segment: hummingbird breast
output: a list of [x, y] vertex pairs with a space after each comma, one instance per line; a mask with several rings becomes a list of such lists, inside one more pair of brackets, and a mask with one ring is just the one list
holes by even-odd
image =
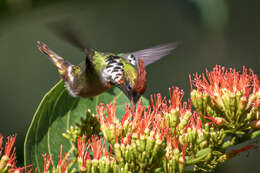
[[70, 80], [65, 81], [65, 85], [69, 93], [74, 97], [80, 97], [87, 98], [92, 97], [98, 95], [102, 93], [108, 89], [112, 87], [112, 85], [104, 80], [102, 77], [102, 75], [95, 70], [86, 71], [86, 66], [82, 64], [80, 64], [80, 69], [81, 67], [80, 73], [72, 75], [70, 76], [74, 76], [70, 78]]
[[87, 98], [92, 97], [98, 95], [102, 93], [108, 89], [111, 88], [111, 85], [107, 84], [105, 84], [101, 81], [97, 80], [95, 81], [91, 81], [85, 80], [87, 81], [81, 81], [81, 79], [74, 79], [76, 80], [72, 83], [68, 81], [65, 82], [65, 85], [69, 93], [74, 97], [80, 97]]

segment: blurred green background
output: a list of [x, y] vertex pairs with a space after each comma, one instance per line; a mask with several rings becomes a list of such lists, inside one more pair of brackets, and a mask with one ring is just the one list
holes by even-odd
[[[84, 0], [73, 1], [65, 0], [0, 0], [0, 81], [0, 106], [1, 110], [0, 131], [4, 136], [17, 133], [18, 137], [16, 145], [19, 160], [22, 164], [22, 154], [24, 137], [33, 115], [44, 94], [60, 79], [55, 68], [48, 59], [37, 50], [36, 45], [37, 40], [43, 41], [51, 48], [71, 62], [76, 64], [84, 60], [84, 55], [77, 49], [60, 39], [46, 27], [46, 23], [68, 18], [82, 31], [82, 36], [90, 46], [100, 50], [116, 52], [127, 52], [150, 47], [154, 45], [171, 41], [181, 42], [180, 46], [170, 55], [147, 68], [148, 76], [148, 86], [145, 96], [149, 97], [150, 94], [159, 92], [168, 96], [168, 87], [174, 85], [183, 88], [186, 93], [186, 100], [190, 91], [188, 75], [197, 72], [203, 72], [206, 68], [210, 69], [218, 63], [227, 67], [234, 67], [241, 70], [243, 65], [252, 68], [256, 74], [260, 75], [260, 19], [260, 2], [256, 0], [247, 1], [227, 0], [142, 0], [122, 1], [112, 0]], [[251, 151], [242, 154], [238, 157], [231, 160], [216, 170], [216, 172], [234, 172], [239, 173], [259, 171], [258, 166], [260, 155], [260, 151]]]

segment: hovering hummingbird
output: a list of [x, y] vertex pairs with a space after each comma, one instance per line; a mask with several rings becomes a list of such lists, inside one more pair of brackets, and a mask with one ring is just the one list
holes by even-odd
[[56, 67], [61, 77], [64, 81], [69, 94], [74, 97], [80, 97], [87, 98], [95, 96], [114, 86], [120, 88], [129, 99], [134, 106], [137, 103], [140, 97], [144, 92], [146, 88], [146, 75], [145, 66], [150, 64], [169, 54], [172, 50], [176, 48], [176, 43], [171, 43], [159, 45], [151, 48], [129, 53], [118, 53], [120, 54], [102, 52], [97, 50], [85, 47], [79, 40], [75, 34], [67, 30], [61, 32], [62, 37], [80, 49], [85, 53], [85, 61], [78, 65], [74, 65], [67, 61], [52, 50], [47, 45], [40, 41], [37, 41], [37, 46], [40, 51], [46, 54]]

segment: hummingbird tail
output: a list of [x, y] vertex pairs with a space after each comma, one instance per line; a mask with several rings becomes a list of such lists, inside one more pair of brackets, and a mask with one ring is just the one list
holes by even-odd
[[67, 76], [68, 72], [69, 65], [70, 67], [72, 64], [66, 61], [60, 56], [50, 49], [49, 49], [47, 45], [40, 41], [37, 41], [37, 46], [39, 50], [40, 51], [45, 54], [48, 55], [49, 59], [53, 62], [56, 67], [57, 67], [58, 71], [64, 80], [65, 79], [69, 76]]

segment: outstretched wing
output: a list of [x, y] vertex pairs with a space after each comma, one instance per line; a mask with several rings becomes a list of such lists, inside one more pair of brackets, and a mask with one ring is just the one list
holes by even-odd
[[153, 63], [158, 60], [167, 55], [173, 50], [177, 47], [177, 43], [166, 43], [168, 44], [163, 44], [152, 47], [147, 49], [141, 50], [135, 52], [125, 53], [123, 55], [124, 58], [128, 60], [131, 64], [136, 65], [137, 60], [134, 59], [137, 58], [142, 58], [144, 61], [145, 66], [146, 66]]
[[78, 48], [82, 51], [86, 53], [87, 52], [89, 48], [86, 43], [82, 40], [82, 36], [80, 36], [80, 32], [76, 29], [72, 22], [68, 20], [60, 20], [62, 21], [58, 21], [50, 23], [48, 25], [51, 30], [61, 38], [63, 39], [72, 45]]

